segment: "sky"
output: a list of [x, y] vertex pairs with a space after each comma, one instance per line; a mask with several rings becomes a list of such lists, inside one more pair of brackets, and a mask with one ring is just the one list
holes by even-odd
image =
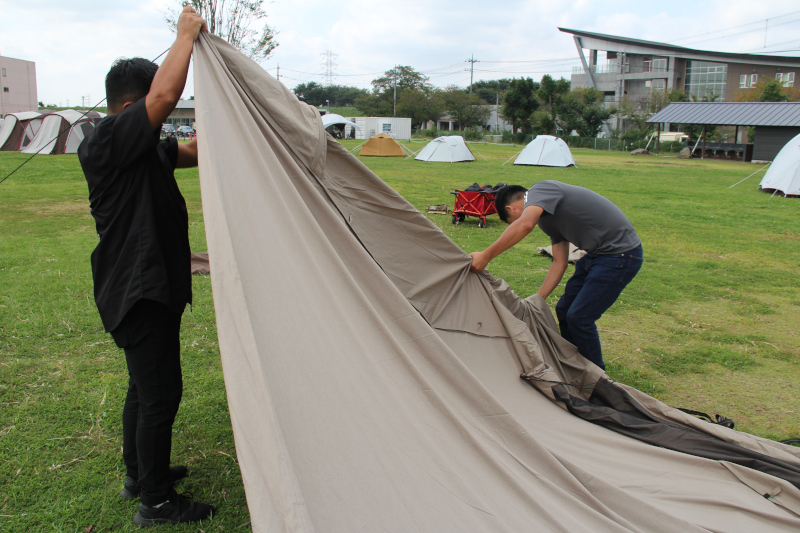
[[[369, 88], [371, 81], [396, 65], [408, 65], [427, 76], [435, 86], [470, 85], [469, 59], [474, 58], [474, 80], [550, 75], [569, 79], [573, 67], [580, 65], [573, 38], [557, 29], [561, 27], [661, 42], [704, 50], [800, 56], [800, 4], [795, 0], [756, 2], [749, 0], [699, 0], [688, 4], [684, 2], [604, 1], [503, 0], [498, 2], [466, 0], [406, 0], [398, 2], [307, 0], [276, 0], [262, 4], [269, 17], [265, 21], [277, 31], [278, 48], [260, 65], [276, 76], [290, 88], [309, 81]], [[104, 98], [104, 76], [117, 57], [155, 58], [171, 46], [174, 36], [164, 19], [168, 8], [179, 8], [178, 0], [103, 1], [83, 0], [79, 2], [0, 0], [0, 55], [36, 62], [38, 99], [48, 105], [94, 105]], [[183, 97], [193, 96], [193, 77], [191, 71]], [[326, 67], [326, 52], [332, 52], [330, 69]]]

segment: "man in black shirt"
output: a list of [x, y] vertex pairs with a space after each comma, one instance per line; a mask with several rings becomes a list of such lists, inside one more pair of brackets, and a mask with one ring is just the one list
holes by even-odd
[[185, 305], [192, 302], [187, 208], [174, 177], [175, 167], [197, 166], [197, 141], [179, 145], [173, 136], [160, 142], [161, 125], [176, 106], [184, 88], [194, 41], [206, 23], [191, 7], [186, 7], [178, 20], [176, 41], [160, 67], [142, 58], [116, 60], [105, 80], [109, 114], [82, 143], [77, 151], [88, 184], [90, 205], [100, 240], [91, 257], [96, 302], [104, 327], [124, 351], [129, 373], [129, 385], [123, 412], [123, 456], [127, 475], [121, 496], [129, 500], [140, 495], [140, 507], [133, 520], [139, 526], [198, 521], [209, 517], [215, 507], [178, 495], [173, 488], [174, 481], [186, 475], [186, 467], [170, 467], [172, 428], [183, 392], [180, 359], [180, 322]]

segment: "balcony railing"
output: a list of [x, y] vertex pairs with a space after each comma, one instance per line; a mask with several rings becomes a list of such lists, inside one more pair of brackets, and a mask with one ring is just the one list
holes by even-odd
[[[609, 74], [613, 73], [616, 74], [621, 72], [621, 66], [615, 62], [602, 65], [594, 65], [590, 66], [591, 73], [602, 74]], [[585, 75], [586, 73], [584, 67], [573, 67], [572, 72], [573, 75]], [[630, 73], [630, 65], [626, 64], [624, 67], [624, 73]]]

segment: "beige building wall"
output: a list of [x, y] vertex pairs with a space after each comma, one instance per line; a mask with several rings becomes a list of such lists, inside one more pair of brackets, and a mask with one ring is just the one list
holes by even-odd
[[0, 116], [4, 116], [9, 113], [24, 111], [38, 111], [38, 105], [35, 64], [34, 62], [0, 56]]

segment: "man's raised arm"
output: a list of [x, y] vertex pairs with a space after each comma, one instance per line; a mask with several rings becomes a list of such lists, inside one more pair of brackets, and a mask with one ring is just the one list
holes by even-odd
[[167, 56], [157, 71], [145, 100], [148, 117], [152, 131], [159, 131], [163, 123], [175, 107], [184, 89], [189, 67], [193, 44], [201, 30], [205, 28], [205, 22], [191, 7], [187, 6], [180, 15], [177, 26], [177, 36]]

